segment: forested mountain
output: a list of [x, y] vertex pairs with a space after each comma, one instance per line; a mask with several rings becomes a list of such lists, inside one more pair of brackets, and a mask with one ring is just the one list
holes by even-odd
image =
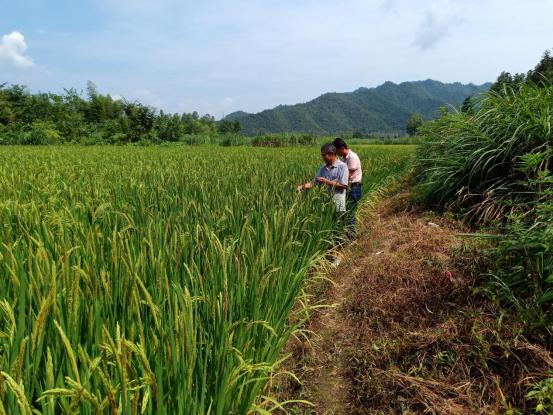
[[240, 111], [228, 115], [225, 119], [239, 121], [242, 127], [242, 132], [248, 135], [263, 133], [292, 132], [306, 132], [318, 134], [351, 134], [355, 133], [368, 134], [381, 133], [385, 134], [404, 133], [408, 118], [414, 112], [420, 113], [426, 120], [436, 118], [439, 108], [445, 105], [460, 106], [467, 97], [488, 89], [491, 84], [480, 85], [455, 83], [448, 84], [432, 80], [399, 83], [387, 82], [375, 88], [360, 88], [355, 91], [346, 93], [327, 93], [309, 102], [293, 105], [283, 105], [254, 114], [250, 114]]

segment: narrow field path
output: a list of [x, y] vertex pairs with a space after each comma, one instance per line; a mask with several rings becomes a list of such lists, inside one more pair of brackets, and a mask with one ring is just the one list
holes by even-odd
[[356, 241], [345, 248], [340, 265], [328, 274], [331, 283], [314, 288], [313, 298], [330, 306], [313, 311], [308, 328], [312, 334], [304, 341], [297, 340], [287, 348], [293, 353], [289, 368], [301, 379], [283, 388], [284, 400], [297, 399], [309, 401], [313, 406], [297, 404], [287, 412], [294, 415], [394, 415], [398, 414], [487, 415], [508, 413], [512, 402], [525, 403], [525, 389], [520, 387], [536, 373], [546, 373], [553, 368], [553, 357], [548, 349], [525, 338], [515, 315], [477, 292], [482, 283], [479, 277], [482, 269], [482, 240], [465, 237], [471, 231], [452, 218], [414, 209], [407, 194], [396, 194], [383, 199], [370, 209]]
[[[455, 289], [454, 275], [461, 275], [452, 263], [449, 252], [460, 244], [454, 234], [460, 230], [457, 223], [449, 223], [443, 219], [426, 217], [420, 213], [406, 212], [393, 204], [404, 205], [404, 200], [396, 196], [394, 200], [380, 203], [370, 212], [370, 219], [366, 219], [357, 240], [344, 249], [341, 264], [330, 273], [332, 283], [323, 295], [325, 303], [331, 305], [314, 313], [309, 328], [313, 333], [301, 370], [302, 388], [300, 396], [315, 405], [312, 409], [303, 409], [300, 413], [323, 415], [342, 415], [376, 413], [380, 397], [367, 396], [379, 391], [370, 389], [371, 382], [366, 375], [378, 373], [373, 366], [379, 366], [373, 353], [389, 358], [386, 342], [392, 343], [402, 341], [401, 336], [415, 319], [423, 327], [434, 311], [441, 306], [440, 298]], [[447, 398], [441, 403], [454, 411], [461, 408]], [[399, 378], [385, 380], [393, 383], [403, 381]], [[391, 374], [382, 373], [383, 380]], [[391, 337], [385, 336], [388, 329]]]
[[332, 415], [348, 414], [348, 401], [349, 397], [348, 382], [346, 378], [347, 367], [345, 365], [343, 352], [347, 347], [348, 338], [346, 334], [349, 330], [346, 320], [341, 312], [344, 299], [347, 298], [348, 292], [351, 287], [350, 273], [342, 273], [343, 264], [334, 271], [332, 288], [327, 293], [327, 301], [330, 306], [322, 309], [315, 315], [309, 328], [315, 333], [312, 342], [312, 352], [309, 366], [305, 367], [304, 377], [309, 380], [308, 399], [315, 405], [314, 410], [317, 414]]
[[[331, 306], [313, 312], [308, 329], [313, 333], [294, 355], [294, 372], [300, 377], [301, 385], [296, 385], [292, 397], [309, 401], [315, 406], [297, 405], [290, 413], [303, 415], [414, 414], [499, 414], [505, 403], [505, 396], [514, 383], [510, 375], [503, 378], [504, 373], [524, 372], [508, 361], [494, 372], [482, 358], [475, 359], [474, 351], [482, 347], [483, 359], [498, 360], [501, 356], [485, 355], [487, 347], [480, 344], [482, 338], [499, 332], [505, 338], [514, 338], [509, 322], [497, 329], [497, 310], [488, 302], [473, 296], [478, 257], [474, 247], [458, 234], [469, 232], [463, 225], [449, 218], [411, 209], [408, 195], [396, 195], [377, 204], [370, 212], [370, 218], [365, 220], [358, 239], [344, 249], [342, 261], [329, 275], [331, 281], [318, 299]], [[517, 354], [514, 344], [508, 351]]]
[[[354, 322], [344, 311], [347, 306], [347, 301], [354, 295], [356, 288], [356, 277], [363, 269], [359, 263], [373, 248], [366, 246], [372, 244], [369, 240], [369, 229], [364, 229], [359, 238], [344, 249], [339, 253], [340, 265], [332, 270], [328, 276], [331, 282], [323, 295], [326, 306], [313, 313], [309, 325], [309, 329], [312, 333], [308, 347], [300, 347], [302, 351], [309, 350], [301, 359], [302, 363], [295, 369], [300, 372], [303, 384], [300, 397], [307, 400], [313, 404], [312, 408], [302, 407], [296, 411], [301, 414], [320, 415], [348, 415], [353, 413], [356, 404], [352, 402], [351, 383], [351, 371], [348, 353], [355, 345], [355, 339], [350, 335], [356, 330]], [[367, 227], [368, 223], [378, 219], [379, 215], [375, 215], [361, 227]]]

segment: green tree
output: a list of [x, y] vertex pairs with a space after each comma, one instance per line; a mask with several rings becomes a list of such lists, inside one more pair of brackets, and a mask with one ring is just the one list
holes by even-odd
[[471, 114], [474, 112], [474, 105], [472, 96], [468, 96], [463, 102], [461, 109], [461, 112]]
[[412, 113], [407, 122], [406, 129], [407, 133], [411, 136], [414, 136], [417, 132], [418, 129], [423, 125], [424, 121], [422, 117], [419, 113]]
[[155, 119], [155, 110], [152, 108], [141, 104], [137, 102], [131, 103], [125, 101], [123, 108], [125, 116], [122, 119], [122, 133], [125, 133], [129, 142], [137, 142], [144, 138], [147, 138], [148, 134], [152, 131]]
[[[211, 136], [216, 133], [217, 125], [214, 117], [208, 114], [201, 116], [196, 112], [181, 115], [175, 114], [167, 114], [137, 102], [115, 99], [108, 95], [101, 94], [93, 82], [88, 81], [84, 93], [73, 89], [66, 89], [63, 94], [45, 93], [30, 93], [25, 86], [0, 84], [0, 122], [1, 132], [0, 143], [43, 144], [66, 142], [78, 142], [86, 144], [139, 142], [141, 140], [179, 141], [187, 134], [194, 136]], [[239, 131], [239, 122], [233, 124], [234, 131]], [[193, 141], [198, 142], [195, 137]]]
[[14, 115], [11, 109], [7, 103], [0, 98], [0, 124], [7, 125], [13, 123], [14, 119]]
[[10, 124], [14, 121], [15, 117], [3, 89], [6, 85], [5, 83], [0, 85], [0, 124], [6, 125]]
[[238, 120], [230, 121], [232, 120], [222, 119], [224, 120], [220, 121], [217, 129], [220, 134], [240, 134], [241, 130], [241, 126], [239, 121]]
[[496, 92], [496, 93], [500, 93], [504, 90], [506, 86], [514, 86], [515, 84], [514, 77], [509, 72], [505, 71], [503, 71], [498, 77], [496, 81], [490, 88], [490, 90]]
[[157, 139], [161, 141], [168, 141], [172, 142], [179, 141], [184, 134], [184, 126], [178, 114], [171, 115], [169, 114], [164, 114], [162, 110], [159, 115], [156, 119], [154, 125], [154, 129]]
[[543, 55], [540, 61], [533, 70], [530, 70], [527, 75], [526, 79], [537, 84], [541, 84], [545, 82], [553, 82], [553, 60], [552, 51], [546, 50]]

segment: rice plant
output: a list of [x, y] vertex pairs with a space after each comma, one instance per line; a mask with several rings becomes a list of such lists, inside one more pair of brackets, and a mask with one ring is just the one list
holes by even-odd
[[[320, 162], [317, 148], [275, 150], [263, 148], [177, 147], [90, 147], [5, 147], [0, 150], [0, 414], [244, 414], [272, 410], [267, 400], [260, 400], [267, 378], [282, 360], [281, 350], [298, 324], [290, 316], [315, 261], [327, 249], [337, 230], [328, 194], [316, 191], [299, 195], [293, 186], [313, 173]], [[413, 149], [409, 147], [363, 147], [359, 152], [365, 164], [366, 190], [406, 169]]]

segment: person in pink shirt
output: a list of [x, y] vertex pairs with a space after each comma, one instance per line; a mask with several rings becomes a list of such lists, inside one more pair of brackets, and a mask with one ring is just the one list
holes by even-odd
[[346, 164], [348, 169], [349, 189], [347, 201], [349, 213], [351, 217], [350, 225], [352, 234], [355, 235], [356, 214], [356, 210], [359, 202], [362, 196], [362, 168], [360, 160], [357, 154], [350, 149], [342, 138], [336, 138], [333, 143], [336, 148], [338, 154]]

